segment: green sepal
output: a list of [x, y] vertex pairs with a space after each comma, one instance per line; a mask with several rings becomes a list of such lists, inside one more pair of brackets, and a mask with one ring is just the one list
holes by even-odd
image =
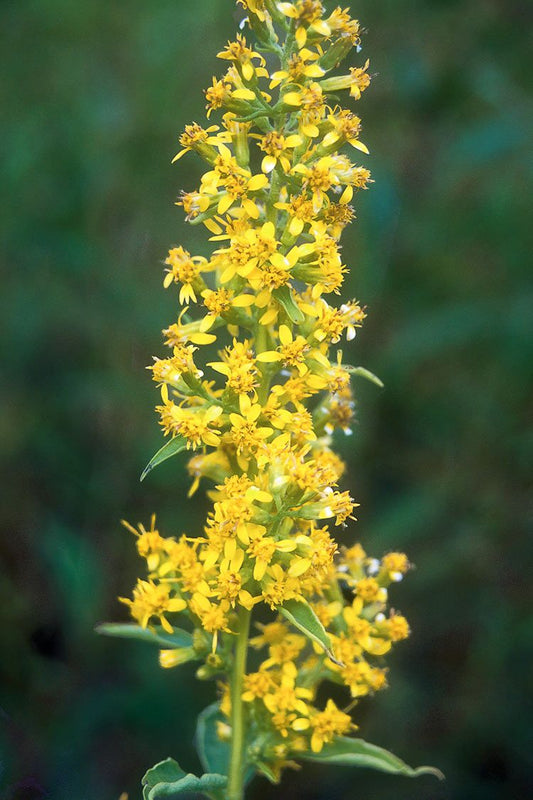
[[444, 779], [444, 774], [434, 767], [424, 766], [416, 768], [412, 768], [396, 756], [385, 749], [367, 742], [365, 740], [347, 737], [338, 737], [332, 743], [324, 745], [323, 749], [318, 753], [310, 753], [297, 757], [310, 761], [342, 766], [367, 767], [380, 771], [410, 777], [418, 777], [425, 774], [432, 774], [440, 780]]
[[199, 778], [191, 773], [186, 773], [173, 758], [167, 758], [147, 771], [142, 779], [143, 793], [143, 800], [173, 800], [183, 794], [190, 792], [199, 792], [213, 798], [221, 797], [220, 790], [224, 789], [227, 784], [227, 777], [219, 774], [204, 774]]
[[141, 483], [147, 475], [158, 465], [171, 457], [181, 452], [187, 448], [187, 439], [181, 435], [176, 435], [161, 448], [157, 452], [152, 458], [144, 469], [140, 477]]
[[177, 648], [188, 648], [193, 646], [193, 636], [188, 632], [179, 628], [174, 628], [173, 633], [168, 633], [160, 626], [155, 626], [152, 628], [144, 628], [133, 623], [103, 623], [95, 627], [96, 632], [104, 635], [146, 641], [156, 645], [160, 648], [168, 649]]
[[325, 650], [330, 659], [336, 663], [339, 663], [333, 656], [331, 649], [331, 642], [327, 633], [324, 627], [311, 607], [306, 601], [289, 600], [278, 607], [278, 611], [292, 624], [302, 632], [306, 636]]
[[362, 377], [371, 382], [382, 388], [384, 387], [383, 382], [375, 374], [363, 367], [355, 367], [350, 365], [342, 364], [343, 369], [353, 375], [357, 377]]
[[296, 303], [290, 288], [287, 284], [276, 289], [272, 293], [272, 295], [283, 308], [293, 323], [301, 323], [306, 319], [303, 313]]

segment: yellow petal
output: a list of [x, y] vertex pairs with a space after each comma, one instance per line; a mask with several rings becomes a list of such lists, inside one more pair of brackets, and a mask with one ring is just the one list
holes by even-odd
[[257, 487], [252, 487], [248, 490], [247, 495], [250, 494], [253, 498], [259, 502], [272, 502], [273, 496], [269, 492], [262, 490]]
[[275, 234], [275, 227], [273, 223], [269, 221], [264, 224], [261, 229], [261, 234], [266, 238], [273, 238]]
[[216, 315], [211, 314], [207, 314], [200, 322], [200, 332], [206, 332], [211, 328], [215, 321]]
[[276, 549], [280, 551], [285, 553], [294, 551], [297, 546], [294, 541], [289, 539], [284, 539], [286, 540], [281, 540], [276, 543]]
[[307, 136], [311, 138], [315, 138], [319, 136], [319, 130], [317, 126], [312, 124], [307, 124], [302, 126], [301, 131]]
[[311, 559], [304, 558], [293, 561], [289, 569], [288, 574], [292, 577], [298, 577], [307, 571], [311, 565]]
[[175, 163], [177, 160], [181, 159], [184, 154], [190, 151], [190, 148], [185, 148], [175, 155], [171, 163]]
[[271, 297], [271, 293], [269, 289], [263, 289], [257, 296], [255, 299], [255, 305], [259, 308], [265, 308], [269, 304]]
[[253, 572], [253, 576], [256, 581], [261, 581], [265, 574], [267, 566], [267, 562], [258, 558], [255, 563]]
[[220, 373], [229, 377], [231, 372], [229, 365], [224, 362], [210, 362], [206, 365], [209, 366], [216, 371]]
[[263, 172], [268, 173], [272, 172], [276, 165], [276, 159], [274, 156], [266, 155], [263, 159], [261, 164], [261, 168]]
[[254, 304], [255, 299], [253, 295], [249, 294], [243, 294], [239, 295], [232, 300], [232, 305], [235, 307], [241, 308], [249, 307]]
[[166, 618], [162, 615], [160, 617], [161, 625], [166, 632], [171, 634], [175, 631], [174, 630]]
[[285, 143], [286, 147], [290, 148], [294, 148], [298, 146], [302, 143], [302, 140], [300, 136], [296, 134], [292, 134], [286, 138]]
[[258, 404], [253, 404], [250, 408], [246, 414], [246, 417], [249, 422], [255, 422], [260, 415], [262, 411], [262, 407]]
[[256, 191], [266, 187], [269, 183], [268, 179], [264, 174], [258, 174], [252, 177], [251, 177], [248, 183], [248, 191]]
[[254, 68], [252, 63], [249, 61], [244, 63], [242, 67], [243, 76], [247, 81], [251, 81], [254, 75]]
[[230, 195], [226, 193], [220, 199], [217, 207], [217, 211], [219, 214], [223, 214], [230, 208], [234, 201], [234, 198]]
[[271, 324], [276, 321], [278, 314], [278, 310], [274, 308], [270, 308], [263, 314], [259, 320], [260, 324], [266, 326]]
[[282, 358], [281, 354], [275, 351], [265, 351], [257, 355], [257, 361], [264, 363], [271, 363], [276, 362], [281, 360]]
[[214, 334], [210, 334], [203, 332], [199, 332], [190, 334], [188, 338], [194, 344], [202, 345], [206, 345], [216, 341], [216, 337]]
[[299, 107], [302, 102], [302, 98], [299, 92], [289, 92], [283, 95], [283, 101], [286, 105]]
[[219, 436], [212, 432], [207, 432], [203, 434], [202, 438], [205, 444], [215, 447], [219, 446]]
[[254, 92], [249, 89], [243, 87], [232, 92], [232, 97], [239, 99], [246, 100], [251, 100], [251, 101], [255, 100], [255, 96]]
[[304, 718], [298, 718], [293, 722], [291, 726], [293, 730], [298, 731], [303, 731], [308, 729], [310, 725], [309, 720]]
[[293, 337], [291, 332], [287, 325], [282, 324], [279, 328], [279, 334], [280, 342], [285, 346], [293, 342]]
[[307, 32], [305, 28], [299, 27], [296, 32], [295, 38], [299, 48], [300, 49], [304, 47], [306, 43], [307, 39]]
[[248, 527], [246, 523], [241, 523], [237, 526], [236, 533], [238, 538], [243, 544], [248, 545], [250, 542], [249, 532]]
[[381, 639], [372, 639], [370, 638], [364, 649], [372, 655], [380, 656], [386, 654], [391, 648], [391, 642]]
[[249, 592], [245, 590], [241, 590], [239, 593], [239, 601], [242, 606], [248, 610], [252, 609], [255, 603], [255, 600]]
[[349, 142], [353, 147], [357, 149], [366, 154], [369, 154], [369, 150], [366, 145], [358, 140], [352, 139], [350, 139]]
[[224, 556], [227, 560], [231, 560], [235, 554], [237, 548], [237, 544], [235, 539], [227, 539], [224, 545]]
[[302, 231], [304, 227], [304, 223], [301, 219], [294, 217], [291, 220], [289, 227], [289, 231], [292, 236], [299, 236]]
[[181, 598], [174, 598], [170, 600], [169, 599], [167, 607], [169, 611], [174, 612], [179, 612], [185, 609], [187, 605], [186, 601]]
[[222, 229], [213, 219], [209, 218], [209, 219], [204, 220], [204, 224], [208, 229], [209, 230], [216, 235], [220, 235], [222, 233]]
[[308, 77], [321, 77], [325, 74], [325, 70], [316, 64], [310, 65], [305, 68], [305, 75]]
[[340, 205], [345, 204], [350, 202], [353, 196], [353, 186], [349, 185], [345, 187], [345, 188], [339, 200]]
[[251, 199], [244, 197], [242, 201], [242, 205], [248, 214], [252, 219], [258, 219], [260, 215], [259, 209]]
[[318, 20], [313, 23], [310, 27], [315, 31], [325, 37], [330, 36], [331, 32], [330, 28], [324, 20]]
[[251, 409], [252, 405], [250, 398], [246, 395], [240, 395], [239, 400], [239, 405], [242, 416], [246, 416]]

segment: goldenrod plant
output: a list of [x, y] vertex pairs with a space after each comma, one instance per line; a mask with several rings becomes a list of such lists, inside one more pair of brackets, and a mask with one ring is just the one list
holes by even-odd
[[[371, 81], [367, 60], [338, 74], [337, 67], [352, 52], [361, 50], [361, 27], [344, 8], [328, 11], [320, 0], [237, 0], [243, 14], [241, 32], [217, 54], [228, 70], [205, 91], [208, 123], [186, 125], [175, 162], [193, 150], [208, 165], [197, 189], [182, 193], [178, 202], [191, 225], [204, 225], [211, 255], [193, 256], [182, 246], [171, 247], [165, 262], [164, 288], [176, 291], [181, 310], [163, 334], [169, 354], [149, 367], [162, 395], [157, 409], [167, 442], [151, 460], [142, 477], [167, 458], [188, 450], [192, 496], [205, 480], [212, 505], [202, 532], [163, 537], [153, 517], [149, 528], [129, 526], [147, 570], [125, 602], [135, 623], [101, 625], [102, 633], [144, 639], [159, 647], [159, 663], [164, 669], [197, 660], [197, 678], [216, 682], [216, 701], [198, 717], [197, 748], [206, 773], [197, 778], [169, 757], [148, 771], [143, 779], [143, 800], [177, 797], [193, 790], [213, 799], [242, 800], [247, 783], [258, 773], [277, 784], [283, 772], [305, 761], [368, 767], [409, 776], [440, 772], [428, 767], [412, 769], [394, 755], [353, 735], [358, 728], [351, 713], [361, 698], [388, 686], [384, 656], [410, 633], [406, 618], [389, 607], [389, 587], [401, 580], [411, 567], [405, 554], [391, 551], [380, 559], [369, 556], [360, 544], [338, 545], [331, 530], [354, 519], [355, 500], [338, 486], [345, 467], [333, 448], [335, 433], [351, 434], [354, 405], [351, 384], [353, 377], [380, 381], [367, 370], [345, 363], [345, 352], [365, 317], [365, 308], [354, 299], [335, 304], [346, 272], [339, 243], [343, 229], [355, 217], [352, 200], [371, 183], [370, 172], [358, 161], [368, 156], [358, 115], [340, 105], [339, 93], [347, 93], [351, 104], [359, 100]], [[323, 701], [323, 685], [336, 687], [333, 698]]]

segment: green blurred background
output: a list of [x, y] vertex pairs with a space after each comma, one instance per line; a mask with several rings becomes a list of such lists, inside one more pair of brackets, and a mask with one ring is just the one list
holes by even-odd
[[[197, 531], [206, 512], [201, 493], [187, 503], [184, 465], [170, 460], [140, 486], [137, 476], [161, 441], [153, 408], [157, 393], [144, 368], [162, 349], [159, 330], [175, 318], [178, 292], [163, 292], [160, 262], [171, 244], [202, 252], [204, 234], [186, 226], [173, 203], [180, 188], [194, 188], [202, 168], [192, 155], [170, 167], [184, 123], [204, 118], [202, 88], [222, 69], [214, 54], [234, 35], [236, 17], [232, 0], [91, 0], [4, 0], [0, 6], [2, 155], [2, 364], [0, 433], [3, 457], [0, 701], [0, 797], [10, 800], [116, 800], [124, 790], [138, 800], [140, 775], [156, 761], [171, 754], [193, 771], [199, 769], [192, 743], [196, 715], [213, 697], [213, 685], [196, 682], [191, 668], [162, 672], [147, 645], [98, 638], [92, 630], [98, 621], [126, 618], [115, 596], [128, 594], [141, 565], [119, 518], [147, 521], [155, 510], [165, 532]], [[360, 538], [370, 553], [404, 549], [417, 567], [393, 593], [391, 602], [410, 619], [414, 635], [391, 657], [390, 690], [359, 706], [360, 734], [416, 764], [432, 763], [448, 774], [443, 785], [428, 776], [415, 782], [369, 772], [310, 768], [287, 776], [281, 790], [257, 779], [249, 797], [318, 800], [531, 800], [533, 787], [526, 707], [532, 659], [531, 550], [526, 537], [529, 498], [527, 460], [531, 454], [532, 284], [528, 269], [532, 246], [529, 63], [532, 8], [525, 0], [361, 0], [351, 6], [368, 31], [362, 54], [377, 77], [359, 105], [376, 184], [358, 199], [358, 220], [344, 238], [344, 258], [352, 270], [346, 293], [369, 305], [369, 320], [350, 350], [349, 359], [381, 375], [387, 388], [359, 384], [359, 421], [355, 436], [338, 443], [350, 466], [346, 484], [361, 504], [358, 524], [350, 526], [345, 541]]]

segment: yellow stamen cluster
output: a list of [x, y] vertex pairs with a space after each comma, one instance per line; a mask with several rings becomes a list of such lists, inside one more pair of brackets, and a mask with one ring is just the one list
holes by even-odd
[[[195, 452], [189, 464], [194, 492], [202, 478], [212, 482], [212, 507], [201, 536], [163, 539], [154, 527], [136, 530], [138, 552], [147, 562], [148, 579], [139, 581], [128, 604], [135, 620], [144, 627], [160, 624], [166, 632], [179, 625], [209, 640], [203, 674], [227, 675], [239, 610], [262, 606], [277, 615], [250, 644], [268, 652], [245, 677], [242, 694], [252, 738], [262, 742], [260, 758], [277, 775], [289, 758], [310, 749], [314, 753], [354, 728], [351, 717], [329, 700], [322, 709], [315, 704], [319, 685], [325, 680], [346, 686], [354, 699], [386, 686], [382, 655], [410, 632], [405, 618], [387, 610], [388, 586], [402, 577], [410, 566], [405, 555], [391, 552], [380, 561], [368, 558], [360, 545], [340, 551], [324, 521], [344, 527], [357, 507], [349, 492], [338, 489], [344, 466], [331, 449], [335, 429], [350, 433], [354, 409], [349, 368], [332, 346], [353, 338], [366, 313], [355, 300], [336, 306], [329, 297], [340, 292], [346, 272], [339, 243], [344, 226], [355, 216], [350, 201], [370, 183], [370, 172], [338, 150], [348, 144], [364, 155], [369, 151], [359, 139], [361, 120], [350, 110], [341, 108], [333, 94], [345, 89], [356, 101], [369, 84], [368, 62], [344, 75], [329, 76], [354, 45], [360, 47], [360, 27], [343, 8], [328, 14], [320, 0], [237, 0], [258, 43], [257, 52], [242, 33], [218, 54], [229, 68], [205, 91], [208, 115], [223, 110], [218, 126], [187, 125], [179, 140], [182, 148], [174, 160], [193, 150], [208, 164], [198, 188], [180, 196], [189, 223], [205, 225], [212, 247], [209, 257], [194, 256], [182, 247], [173, 247], [165, 260], [165, 288], [178, 284], [182, 313], [163, 333], [172, 355], [151, 366], [155, 382], [161, 385], [160, 423], [165, 434]], [[293, 601], [308, 609], [332, 642], [329, 653], [292, 626], [282, 610]], [[165, 650], [160, 660], [164, 667], [180, 663], [181, 655]], [[231, 702], [223, 676], [223, 708], [229, 712]]]

